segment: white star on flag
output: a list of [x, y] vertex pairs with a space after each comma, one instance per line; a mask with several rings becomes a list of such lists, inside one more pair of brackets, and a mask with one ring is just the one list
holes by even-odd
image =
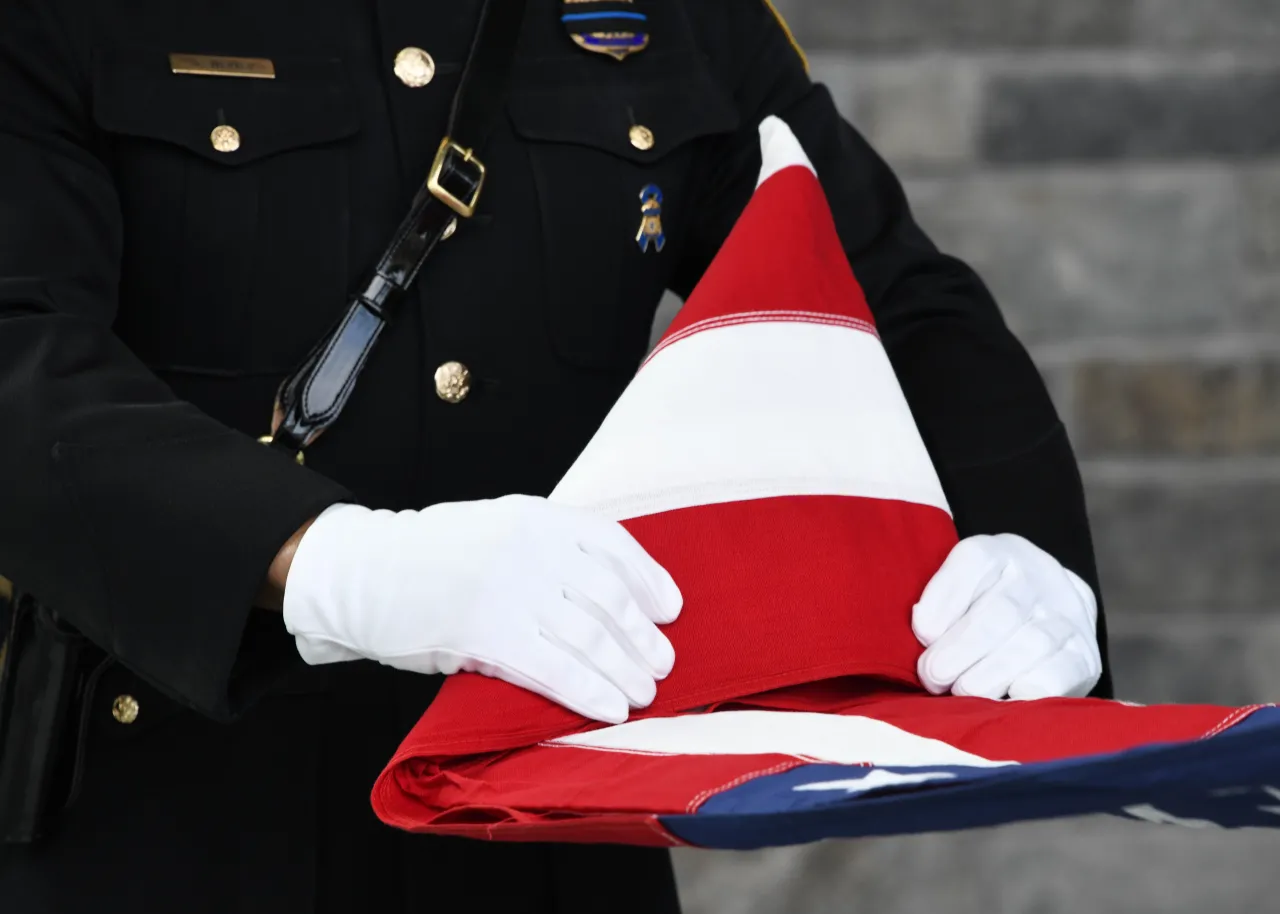
[[937, 780], [954, 778], [955, 774], [948, 772], [925, 772], [910, 774], [904, 774], [878, 769], [869, 771], [863, 778], [819, 782], [795, 786], [793, 791], [831, 791], [842, 790], [852, 794], [885, 787], [917, 784]]

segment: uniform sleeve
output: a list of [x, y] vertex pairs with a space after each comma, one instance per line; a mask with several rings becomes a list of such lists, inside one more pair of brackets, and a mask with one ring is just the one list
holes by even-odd
[[[679, 294], [689, 294], [753, 192], [760, 164], [757, 124], [767, 115], [776, 114], [789, 124], [814, 164], [831, 205], [841, 242], [869, 301], [887, 351], [942, 482], [961, 535], [1016, 533], [1039, 545], [1100, 592], [1081, 479], [1069, 441], [1035, 365], [1007, 327], [994, 300], [980, 278], [964, 263], [940, 252], [914, 221], [899, 180], [860, 134], [838, 114], [828, 90], [812, 83], [787, 30], [764, 0], [709, 0], [686, 6], [705, 52], [737, 107], [742, 127], [720, 147], [708, 149], [699, 183], [705, 190], [698, 206], [698, 222], [672, 287]], [[1106, 670], [1095, 695], [1111, 694], [1105, 623], [1099, 607], [1098, 633]]]
[[277, 550], [306, 519], [348, 495], [341, 487], [218, 423], [175, 396], [111, 333], [119, 296], [122, 219], [110, 172], [95, 152], [87, 73], [88, 49], [56, 17], [54, 0], [0, 0], [0, 572], [47, 603], [123, 664], [188, 706], [214, 717], [230, 717], [249, 696], [240, 685], [269, 681], [273, 666], [297, 662], [280, 651], [265, 651], [246, 638], [254, 597]]

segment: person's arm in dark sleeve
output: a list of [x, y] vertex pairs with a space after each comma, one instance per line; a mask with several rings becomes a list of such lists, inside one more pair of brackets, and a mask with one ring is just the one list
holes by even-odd
[[235, 714], [233, 669], [256, 681], [268, 677], [237, 662], [251, 609], [277, 552], [307, 520], [348, 495], [343, 488], [179, 401], [111, 332], [118, 301], [123, 225], [111, 174], [94, 150], [86, 48], [58, 17], [53, 0], [0, 0], [0, 572], [43, 601], [128, 667], [184, 703], [216, 718]]
[[774, 113], [788, 123], [812, 160], [830, 203], [843, 246], [868, 299], [882, 339], [941, 480], [961, 535], [1016, 533], [1033, 542], [1086, 581], [1099, 597], [1098, 637], [1105, 669], [1094, 695], [1112, 694], [1097, 570], [1079, 471], [1063, 426], [1031, 359], [1008, 329], [989, 291], [967, 264], [939, 252], [912, 217], [902, 187], [886, 163], [838, 113], [826, 88], [812, 84], [791, 38], [763, 0], [709, 2], [685, 5], [723, 87], [732, 94], [741, 118], [739, 131], [721, 145], [704, 151], [703, 195], [696, 205], [698, 221], [672, 289], [687, 296], [729, 232], [754, 189], [760, 163], [758, 123]]

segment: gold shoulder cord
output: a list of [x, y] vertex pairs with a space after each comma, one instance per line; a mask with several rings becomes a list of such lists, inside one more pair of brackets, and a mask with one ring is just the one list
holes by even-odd
[[762, 0], [775, 18], [786, 36], [789, 42], [801, 61], [807, 74], [809, 71], [809, 63], [805, 53], [796, 39], [790, 27], [776, 7], [773, 0]]
[[[11, 583], [4, 577], [0, 577], [0, 601], [11, 601], [13, 597], [13, 588]], [[4, 665], [5, 656], [7, 652], [7, 642], [8, 632], [0, 629], [0, 670]]]

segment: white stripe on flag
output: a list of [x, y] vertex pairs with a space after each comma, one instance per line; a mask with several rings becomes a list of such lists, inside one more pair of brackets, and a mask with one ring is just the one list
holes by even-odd
[[964, 751], [947, 743], [913, 734], [886, 722], [866, 717], [805, 712], [742, 710], [645, 719], [552, 740], [548, 744], [662, 755], [787, 755], [814, 761], [848, 765], [867, 764], [882, 766], [947, 766], [999, 767], [1018, 763], [990, 760]]
[[757, 179], [757, 188], [775, 174], [787, 167], [796, 166], [804, 167], [816, 175], [816, 170], [796, 137], [787, 124], [779, 118], [771, 115], [765, 118], [757, 128], [761, 139], [762, 167]]
[[780, 320], [729, 324], [695, 333], [662, 350], [631, 383], [596, 435], [550, 497], [555, 501], [594, 510], [616, 520], [707, 504], [792, 495], [855, 496], [906, 501], [948, 510], [946, 499], [879, 338], [852, 325]]

